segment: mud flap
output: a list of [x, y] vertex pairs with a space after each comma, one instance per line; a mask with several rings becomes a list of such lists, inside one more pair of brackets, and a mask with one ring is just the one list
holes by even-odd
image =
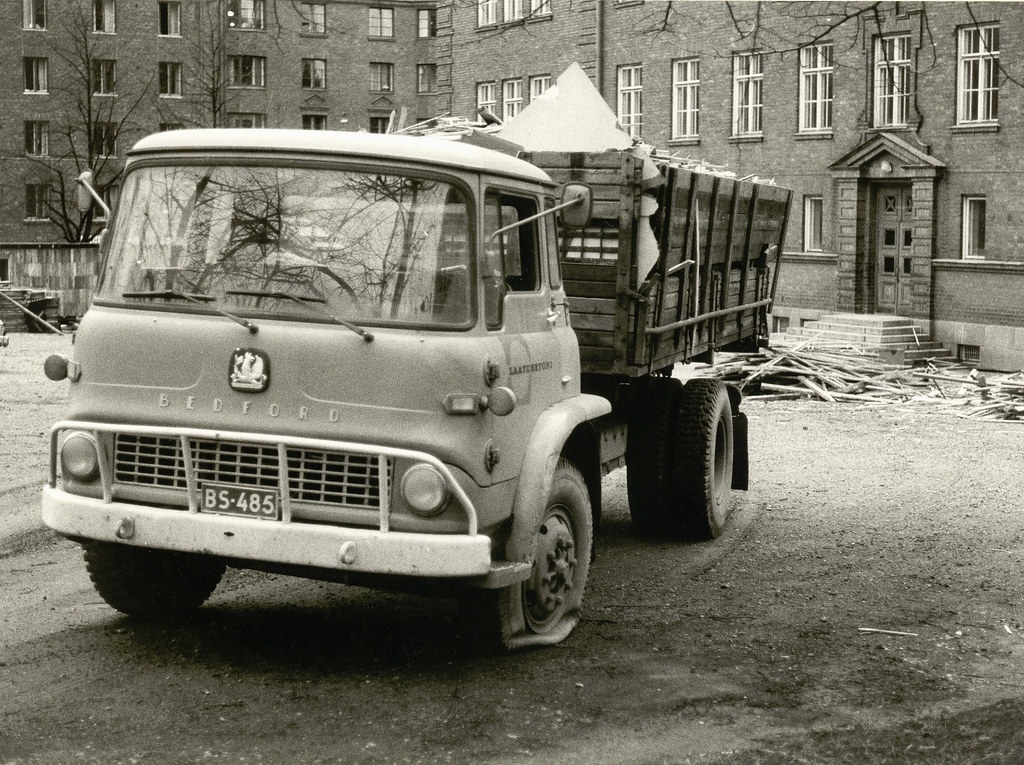
[[749, 477], [748, 444], [748, 422], [746, 414], [738, 411], [733, 417], [734, 458], [731, 489], [737, 490], [748, 490]]

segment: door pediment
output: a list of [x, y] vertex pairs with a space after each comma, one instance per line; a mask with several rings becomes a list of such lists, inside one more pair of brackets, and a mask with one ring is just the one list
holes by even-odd
[[874, 134], [834, 163], [828, 168], [835, 174], [853, 174], [861, 177], [882, 179], [939, 177], [946, 167], [945, 163], [895, 134], [886, 132], [880, 132]]

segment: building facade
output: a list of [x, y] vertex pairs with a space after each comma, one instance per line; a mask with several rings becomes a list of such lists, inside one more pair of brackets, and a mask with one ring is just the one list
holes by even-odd
[[[612, 0], [319, 0], [11, 0], [0, 9], [0, 100], [11, 118], [0, 123], [0, 243], [73, 239], [47, 218], [72, 176], [87, 166], [115, 193], [119, 156], [136, 138], [154, 130], [194, 125], [382, 130], [444, 114], [470, 117], [483, 108], [505, 121], [513, 118], [574, 62], [580, 63], [631, 135], [659, 150], [695, 158], [739, 173], [771, 177], [796, 193], [773, 319], [779, 329], [834, 311], [910, 315], [965, 358], [996, 368], [1024, 368], [1024, 241], [1017, 208], [1024, 182], [1024, 4], [1016, 2], [791, 3]], [[53, 174], [61, 163], [72, 171]]]
[[[50, 242], [80, 238], [74, 206], [74, 178], [84, 170], [93, 170], [96, 184], [108, 198], [114, 198], [125, 150], [141, 137], [155, 131], [191, 127], [279, 127], [383, 132], [396, 122], [431, 117], [437, 113], [436, 12], [433, 2], [389, 2], [384, 4], [330, 0], [8, 0], [0, 5], [0, 102], [7, 117], [0, 124], [0, 242]], [[0, 282], [10, 272], [0, 262]]]
[[501, 118], [511, 118], [572, 60], [581, 63], [629, 133], [659, 150], [700, 159], [739, 173], [771, 177], [795, 191], [784, 269], [774, 312], [777, 328], [814, 319], [828, 311], [897, 314], [919, 319], [939, 339], [970, 360], [1018, 370], [1024, 365], [1024, 238], [1017, 204], [1024, 181], [1024, 6], [1020, 3], [764, 3], [514, 0], [450, 3], [450, 33], [459, 54], [439, 63], [451, 69], [451, 111], [464, 114], [484, 105]]

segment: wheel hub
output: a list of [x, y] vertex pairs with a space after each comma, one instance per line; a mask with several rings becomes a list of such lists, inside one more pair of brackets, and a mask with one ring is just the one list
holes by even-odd
[[564, 513], [555, 511], [542, 524], [538, 538], [537, 554], [531, 577], [525, 585], [526, 616], [536, 630], [540, 630], [558, 620], [564, 610], [569, 592], [573, 589], [576, 568], [575, 545], [572, 526]]

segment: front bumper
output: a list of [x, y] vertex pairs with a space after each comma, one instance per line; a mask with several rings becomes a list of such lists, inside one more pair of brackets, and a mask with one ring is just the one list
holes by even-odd
[[482, 534], [468, 535], [426, 534], [249, 519], [182, 510], [171, 510], [73, 495], [48, 485], [43, 490], [42, 511], [43, 523], [65, 536], [210, 555], [229, 558], [347, 571], [426, 577], [469, 577], [489, 575], [492, 570], [489, 538]]

